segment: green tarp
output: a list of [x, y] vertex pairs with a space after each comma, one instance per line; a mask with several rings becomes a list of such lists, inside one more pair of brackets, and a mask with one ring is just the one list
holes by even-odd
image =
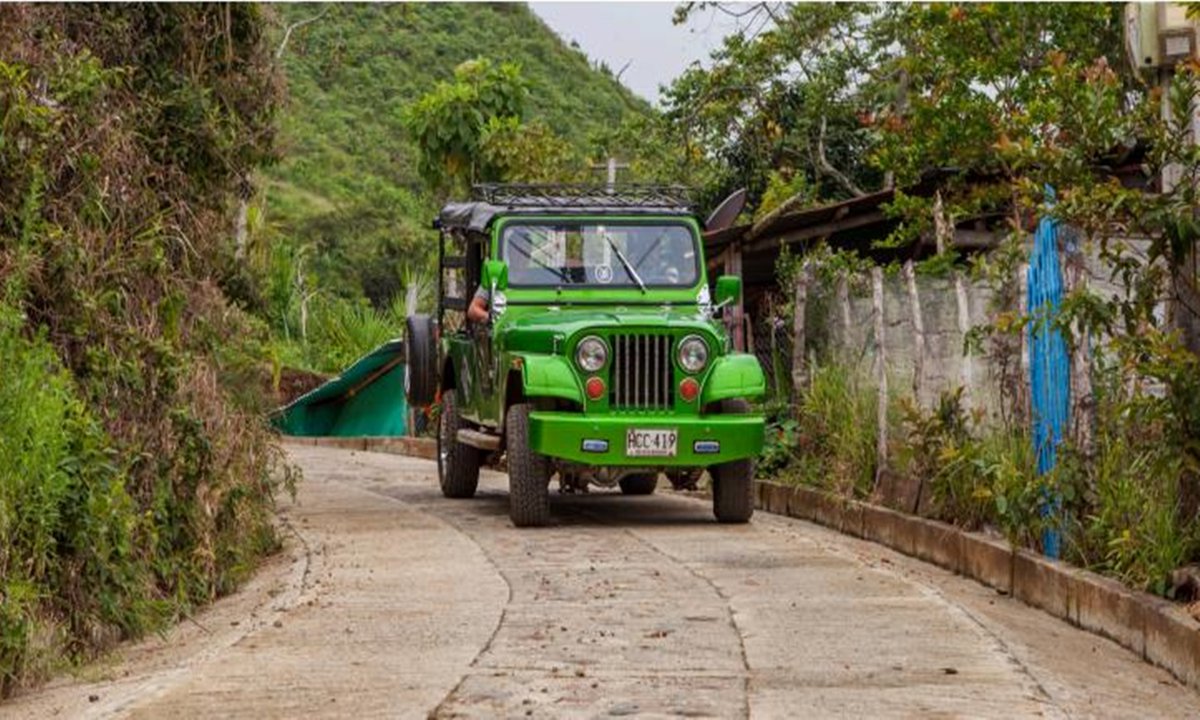
[[398, 339], [390, 341], [356, 361], [339, 375], [272, 414], [271, 423], [284, 434], [294, 436], [327, 436], [350, 437], [373, 436], [402, 436], [406, 434], [408, 409], [404, 389], [404, 342]]

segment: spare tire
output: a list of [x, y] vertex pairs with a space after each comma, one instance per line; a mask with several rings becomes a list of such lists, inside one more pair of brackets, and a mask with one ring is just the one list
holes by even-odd
[[429, 315], [418, 315], [408, 317], [406, 323], [405, 352], [406, 367], [405, 380], [405, 390], [409, 406], [420, 407], [431, 405], [436, 397], [437, 385], [437, 352], [433, 320]]

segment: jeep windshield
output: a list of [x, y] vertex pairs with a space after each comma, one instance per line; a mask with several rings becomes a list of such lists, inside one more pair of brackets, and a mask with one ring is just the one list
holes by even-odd
[[556, 223], [517, 223], [506, 225], [501, 235], [500, 258], [508, 263], [509, 287], [547, 287], [586, 286], [590, 287], [681, 288], [695, 286], [700, 274], [696, 239], [690, 228], [685, 224], [605, 223]]

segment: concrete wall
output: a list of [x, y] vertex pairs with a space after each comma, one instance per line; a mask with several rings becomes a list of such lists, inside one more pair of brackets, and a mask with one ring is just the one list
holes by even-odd
[[[964, 351], [964, 331], [991, 323], [999, 311], [994, 292], [985, 282], [971, 280], [965, 269], [941, 276], [912, 274], [923, 333], [918, 337], [910, 278], [906, 272], [882, 274], [883, 343], [889, 396], [916, 396], [924, 407], [934, 407], [942, 393], [963, 387], [967, 409], [980, 410], [991, 420], [1029, 418], [1028, 362], [1024, 336], [1009, 338], [1007, 351], [985, 338], [981, 351], [969, 356]], [[837, 362], [850, 367], [869, 386], [877, 386], [874, 288], [870, 273], [838, 281], [810, 276], [805, 294], [804, 353], [809, 362]], [[1066, 289], [1085, 282], [1091, 291], [1103, 297], [1115, 297], [1125, 290], [1094, 247], [1082, 253], [1060, 255]], [[1072, 403], [1076, 406], [1088, 404], [1091, 395], [1089, 350], [1086, 345], [1078, 347], [1072, 357]], [[784, 358], [781, 375], [792, 372], [791, 320], [777, 319], [776, 352]], [[1026, 268], [1022, 267], [1014, 278], [1014, 291], [1024, 312]], [[1125, 239], [1128, 252], [1145, 262], [1147, 242], [1139, 239]], [[1157, 315], [1167, 325], [1171, 310], [1169, 298], [1163, 297]], [[754, 348], [771, 373], [770, 350]], [[962, 316], [957, 282], [961, 283], [967, 313]], [[1064, 247], [1076, 247], [1066, 230], [1061, 236]], [[765, 319], [767, 308], [756, 308]], [[1092, 347], [1102, 338], [1089, 338]], [[756, 335], [756, 343], [763, 345], [762, 335]]]
[[[969, 377], [971, 406], [988, 407], [999, 403], [999, 384], [991, 380], [992, 364], [988, 355], [966, 356], [958, 296], [953, 277], [914, 276], [922, 329], [922, 340], [918, 340], [912, 295], [906, 274], [883, 275], [883, 348], [890, 394], [915, 396], [919, 387], [921, 404], [934, 406], [942, 393], [958, 387]], [[840, 292], [836, 282], [812, 281], [805, 316], [808, 354], [815, 356], [817, 362], [838, 362], [851, 366], [868, 385], [875, 385], [876, 340], [873, 289], [870, 283], [857, 279]], [[963, 278], [967, 309], [965, 325], [969, 328], [989, 322], [993, 293], [987, 286]], [[920, 383], [915, 382], [918, 365], [922, 366]], [[924, 349], [918, 362], [919, 346]]]

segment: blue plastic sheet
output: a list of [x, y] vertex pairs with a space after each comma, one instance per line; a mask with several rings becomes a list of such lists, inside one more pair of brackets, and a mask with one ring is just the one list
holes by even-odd
[[[1029, 326], [1029, 342], [1033, 437], [1039, 475], [1044, 475], [1052, 471], [1057, 461], [1057, 450], [1067, 426], [1070, 406], [1069, 357], [1065, 340], [1055, 323], [1061, 307], [1063, 286], [1058, 244], [1058, 221], [1048, 216], [1040, 220], [1034, 236], [1034, 245], [1028, 272], [1028, 292], [1027, 305], [1032, 321]], [[1050, 518], [1050, 528], [1043, 534], [1043, 550], [1048, 557], [1058, 558], [1061, 551], [1061, 537], [1054, 523], [1061, 500], [1047, 492], [1044, 511]], [[1053, 191], [1047, 187], [1047, 201], [1053, 202]]]

